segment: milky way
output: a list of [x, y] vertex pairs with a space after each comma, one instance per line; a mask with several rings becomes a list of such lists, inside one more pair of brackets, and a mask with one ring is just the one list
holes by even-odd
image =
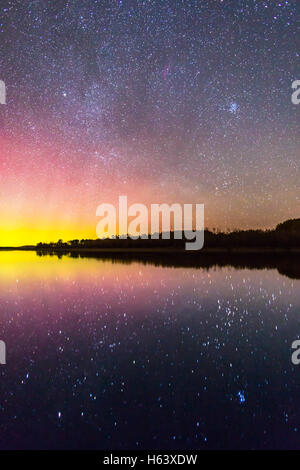
[[297, 135], [300, 108], [291, 102], [292, 82], [297, 79], [299, 57], [296, 39], [296, 1], [175, 1], [91, 1], [37, 1], [2, 1], [0, 12], [0, 77], [7, 87], [7, 105], [0, 105], [0, 244], [16, 244], [63, 238], [96, 237], [96, 206], [103, 202], [115, 202], [120, 194], [128, 194], [129, 202], [154, 203], [161, 202], [206, 203], [206, 226], [223, 228], [270, 227], [287, 218], [299, 216], [299, 139]]

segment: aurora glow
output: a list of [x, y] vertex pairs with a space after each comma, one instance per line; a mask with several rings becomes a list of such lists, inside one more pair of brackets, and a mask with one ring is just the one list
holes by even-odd
[[288, 218], [299, 217], [299, 142], [298, 133], [299, 107], [291, 104], [291, 84], [297, 78], [298, 56], [296, 37], [296, 1], [184, 1], [178, 0], [152, 1], [15, 1], [3, 0], [0, 11], [0, 77], [7, 87], [7, 104], [0, 107], [0, 245], [18, 245], [63, 239], [96, 237], [96, 206], [105, 202], [115, 204], [119, 195], [126, 194], [130, 203], [205, 203], [207, 227], [231, 228], [271, 227]]

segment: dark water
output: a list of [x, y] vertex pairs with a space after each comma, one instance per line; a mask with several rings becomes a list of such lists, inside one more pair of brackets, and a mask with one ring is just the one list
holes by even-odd
[[122, 449], [225, 449], [300, 448], [300, 414], [297, 407], [300, 394], [300, 366], [293, 366], [291, 359], [291, 343], [300, 336], [300, 280], [288, 278], [274, 269], [264, 270], [236, 269], [227, 267], [206, 269], [161, 267], [136, 263], [125, 264], [102, 260], [46, 257], [40, 258], [33, 253], [1, 253], [0, 258], [0, 339], [7, 343], [7, 364], [0, 366], [1, 385], [0, 404], [0, 449], [49, 448]]

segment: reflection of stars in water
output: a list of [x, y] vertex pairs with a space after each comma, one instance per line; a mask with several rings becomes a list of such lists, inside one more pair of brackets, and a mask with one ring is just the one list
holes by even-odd
[[[19, 348], [15, 359], [21, 361], [26, 374], [20, 384], [20, 369], [4, 371], [7, 383], [0, 406], [1, 425], [4, 430], [1, 446], [11, 446], [20, 427], [28, 434], [28, 447], [40, 433], [39, 446], [45, 445], [46, 438], [53, 440], [58, 434], [63, 437], [60, 445], [83, 447], [96, 441], [103, 447], [119, 445], [121, 435], [123, 447], [164, 445], [168, 447], [191, 446], [211, 449], [220, 444], [220, 435], [214, 428], [222, 430], [225, 437], [222, 446], [270, 446], [275, 442], [273, 416], [278, 417], [277, 423], [280, 434], [285, 436], [285, 444], [298, 436], [299, 426], [294, 408], [298, 395], [297, 378], [289, 368], [286, 358], [278, 354], [275, 358], [270, 353], [279, 341], [287, 341], [287, 332], [295, 328], [299, 306], [296, 283], [272, 271], [220, 268], [206, 272], [202, 270], [159, 268], [151, 265], [123, 264], [78, 259], [66, 278], [64, 265], [59, 265], [55, 279], [39, 290], [34, 283], [36, 295], [32, 297], [29, 310], [27, 300], [28, 294], [21, 276], [17, 289], [13, 278], [2, 297], [5, 303], [7, 320], [1, 327], [1, 335], [11, 342], [9, 320], [21, 325], [16, 331]], [[272, 399], [276, 385], [283, 377], [282, 412], [278, 414], [278, 407]], [[161, 422], [167, 416], [166, 426], [150, 431], [143, 426], [149, 415], [150, 406], [153, 423]], [[37, 400], [31, 389], [47, 390], [44, 400]], [[17, 290], [21, 303], [16, 314], [12, 289]], [[41, 360], [49, 357], [49, 374], [45, 375]], [[21, 327], [25, 322], [34, 333], [30, 339]], [[34, 417], [40, 416], [39, 420], [24, 420], [24, 408]], [[39, 343], [38, 333], [44, 339], [37, 358], [35, 345]], [[242, 422], [242, 428], [231, 427], [232, 420]], [[211, 407], [215, 409], [216, 423], [211, 423]], [[45, 269], [54, 264], [45, 257]], [[37, 322], [42, 322], [41, 332], [36, 329]], [[261, 404], [259, 417], [257, 413], [257, 403]], [[263, 418], [264, 427], [257, 425]], [[49, 385], [48, 375], [54, 378]], [[42, 432], [47, 425], [47, 436]], [[56, 314], [59, 304], [61, 315]], [[132, 297], [137, 303], [132, 307]], [[82, 426], [85, 431], [83, 441]]]
[[239, 401], [240, 404], [244, 403], [246, 401], [244, 393], [241, 389], [237, 394]]

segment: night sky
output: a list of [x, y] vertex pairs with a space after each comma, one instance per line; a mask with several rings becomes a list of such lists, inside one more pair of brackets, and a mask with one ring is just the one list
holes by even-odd
[[6, 83], [7, 104], [0, 107], [0, 245], [14, 245], [62, 239], [96, 237], [96, 207], [103, 202], [117, 203], [118, 195], [128, 195], [128, 203], [204, 203], [206, 212], [205, 224], [210, 228], [267, 228], [291, 217], [299, 217], [299, 107], [291, 103], [292, 82], [299, 78], [299, 50], [296, 33], [296, 1], [198, 0], [133, 1], [129, 0], [33, 1], [0, 1], [0, 79]]

